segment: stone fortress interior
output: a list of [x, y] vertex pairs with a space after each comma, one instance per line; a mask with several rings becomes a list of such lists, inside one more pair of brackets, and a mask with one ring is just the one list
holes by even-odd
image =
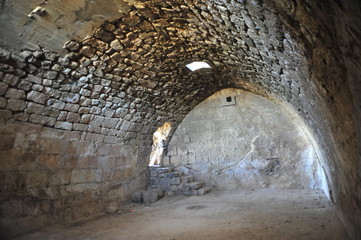
[[[107, 206], [114, 204], [120, 206], [130, 201], [132, 194], [149, 186], [149, 164], [159, 164], [189, 171], [213, 190], [236, 191], [248, 191], [270, 189], [289, 191], [300, 189], [321, 190], [334, 208], [350, 239], [361, 239], [361, 16], [361, 3], [356, 0], [319, 1], [281, 0], [91, 0], [34, 1], [3, 0], [0, 4], [0, 232], [0, 238], [10, 239], [60, 223], [65, 223], [105, 212]], [[193, 69], [193, 62], [201, 63], [200, 69]]]

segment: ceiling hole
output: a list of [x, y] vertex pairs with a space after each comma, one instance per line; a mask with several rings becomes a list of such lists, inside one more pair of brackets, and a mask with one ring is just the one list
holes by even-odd
[[211, 66], [207, 63], [203, 61], [195, 61], [193, 62], [186, 65], [186, 66], [189, 70], [194, 71], [205, 68], [211, 68]]

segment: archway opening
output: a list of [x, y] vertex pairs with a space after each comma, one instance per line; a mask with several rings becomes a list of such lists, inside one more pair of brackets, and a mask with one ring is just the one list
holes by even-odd
[[162, 163], [162, 159], [164, 155], [167, 148], [169, 137], [172, 127], [172, 123], [170, 122], [166, 122], [154, 132], [153, 136], [153, 140], [152, 151], [150, 155], [149, 167], [150, 166], [154, 166], [161, 165]]

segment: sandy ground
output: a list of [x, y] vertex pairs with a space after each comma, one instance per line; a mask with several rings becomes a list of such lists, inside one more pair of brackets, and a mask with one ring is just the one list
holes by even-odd
[[194, 239], [201, 240], [229, 239], [246, 240], [293, 240], [297, 239], [312, 240], [341, 240], [348, 239], [345, 229], [336, 215], [334, 207], [330, 205], [326, 197], [321, 191], [305, 190], [294, 190], [284, 191], [267, 189], [247, 192], [212, 192], [204, 196], [182, 197], [184, 196], [166, 197], [155, 203], [148, 205], [128, 205], [121, 209], [121, 213], [104, 215], [92, 220], [82, 221], [66, 225], [58, 225], [24, 236], [18, 240], [134, 240], [190, 240]]

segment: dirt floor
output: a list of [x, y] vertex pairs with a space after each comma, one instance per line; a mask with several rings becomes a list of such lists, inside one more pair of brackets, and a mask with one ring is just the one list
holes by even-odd
[[293, 240], [297, 239], [312, 240], [343, 240], [348, 238], [344, 228], [324, 194], [320, 191], [306, 190], [295, 190], [283, 191], [267, 189], [247, 192], [212, 192], [204, 196], [182, 197], [184, 196], [166, 197], [155, 203], [148, 205], [129, 205], [123, 208], [116, 214], [110, 214], [91, 220], [65, 225], [58, 225], [30, 234], [18, 239], [25, 240], [135, 240], [216, 240], [224, 239], [251, 240]]

